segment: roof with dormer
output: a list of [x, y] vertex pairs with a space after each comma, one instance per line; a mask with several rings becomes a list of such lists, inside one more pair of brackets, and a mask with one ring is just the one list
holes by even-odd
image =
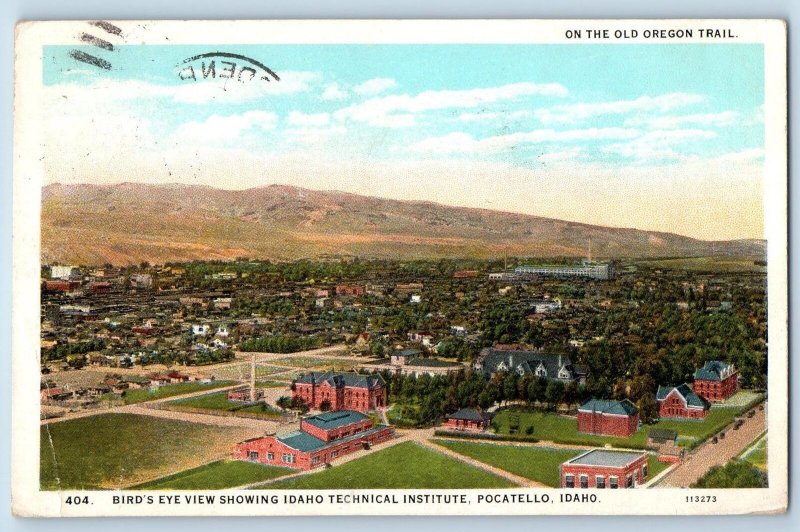
[[694, 380], [699, 380], [720, 381], [730, 376], [735, 371], [733, 366], [721, 361], [707, 361], [703, 367], [695, 371], [694, 376]]
[[300, 377], [296, 382], [300, 384], [320, 384], [325, 383], [333, 387], [340, 388], [348, 387], [365, 388], [371, 388], [384, 385], [384, 380], [379, 374], [363, 375], [347, 372], [310, 372]]

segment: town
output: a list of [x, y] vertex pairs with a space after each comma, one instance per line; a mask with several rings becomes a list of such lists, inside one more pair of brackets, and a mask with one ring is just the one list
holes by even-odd
[[[762, 258], [722, 257], [598, 260], [502, 258], [495, 260], [371, 260], [346, 257], [280, 262], [247, 259], [124, 266], [43, 265], [41, 273], [41, 489], [386, 488], [544, 487], [609, 489], [706, 486], [723, 488], [734, 476], [755, 488], [766, 484], [766, 268]], [[396, 460], [406, 464], [402, 470], [382, 467]], [[103, 460], [84, 454], [90, 446]]]

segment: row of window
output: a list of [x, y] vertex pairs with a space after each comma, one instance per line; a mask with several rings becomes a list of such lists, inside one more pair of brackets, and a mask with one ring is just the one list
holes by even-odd
[[[606, 489], [606, 477], [602, 475], [595, 475], [595, 487], [599, 489]], [[571, 474], [565, 474], [565, 488], [575, 488], [575, 475]], [[619, 480], [617, 476], [608, 476], [608, 487], [611, 489], [619, 489]], [[579, 477], [579, 487], [585, 489], [589, 487], [589, 476], [585, 474], [581, 474]], [[634, 487], [634, 474], [627, 474], [625, 481], [626, 488], [630, 488]], [[642, 478], [645, 479], [647, 476], [647, 466], [645, 465], [641, 469]]]

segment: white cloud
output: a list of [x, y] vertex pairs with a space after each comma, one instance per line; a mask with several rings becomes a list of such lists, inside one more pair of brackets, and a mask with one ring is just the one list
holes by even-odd
[[604, 152], [642, 161], [654, 161], [666, 159], [681, 159], [680, 155], [673, 150], [674, 145], [711, 139], [717, 136], [716, 132], [694, 129], [678, 129], [674, 130], [661, 130], [651, 131], [629, 142], [612, 144], [601, 148]]
[[397, 82], [391, 78], [373, 78], [353, 87], [353, 91], [362, 95], [376, 95], [386, 91], [387, 90], [397, 87]]
[[650, 112], [654, 111], [665, 112], [678, 108], [702, 102], [705, 98], [701, 95], [686, 93], [670, 93], [654, 97], [644, 96], [631, 100], [621, 100], [606, 102], [584, 103], [561, 105], [545, 109], [540, 109], [535, 112], [536, 117], [544, 124], [563, 123], [573, 123], [597, 116], [613, 114], [624, 114], [634, 112]]
[[717, 161], [724, 162], [750, 162], [757, 161], [765, 156], [765, 150], [762, 148], [751, 148], [753, 149], [748, 149], [737, 152], [733, 152], [727, 153], [715, 158]]
[[592, 140], [607, 140], [630, 139], [638, 136], [642, 133], [637, 129], [614, 128], [588, 128], [582, 129], [559, 131], [544, 129], [489, 137], [477, 140], [467, 133], [458, 132], [438, 137], [429, 138], [411, 145], [408, 149], [415, 152], [424, 153], [466, 153], [483, 154], [496, 153], [528, 144], [557, 143]]
[[345, 91], [341, 89], [337, 83], [331, 83], [326, 86], [323, 92], [320, 96], [322, 100], [330, 101], [334, 101], [346, 99], [348, 95]]
[[308, 114], [296, 111], [291, 111], [288, 116], [287, 121], [288, 124], [294, 126], [326, 126], [330, 121], [330, 115], [327, 113]]
[[723, 111], [725, 112], [714, 113], [681, 115], [672, 115], [649, 117], [638, 117], [627, 120], [625, 124], [632, 125], [644, 125], [652, 129], [673, 129], [689, 125], [694, 125], [704, 127], [724, 127], [731, 126], [737, 123], [740, 117], [739, 113], [732, 111]]
[[478, 112], [469, 112], [461, 113], [457, 118], [459, 121], [468, 123], [501, 119], [510, 120], [514, 120], [528, 116], [532, 113], [526, 110], [518, 111]]
[[333, 115], [339, 120], [349, 120], [384, 127], [401, 127], [414, 125], [416, 120], [414, 115], [425, 111], [458, 108], [471, 108], [500, 101], [511, 100], [524, 96], [538, 95], [563, 97], [567, 95], [567, 89], [558, 83], [539, 84], [524, 82], [488, 88], [479, 88], [467, 90], [449, 90], [427, 91], [412, 96], [408, 94], [392, 95], [370, 99], [336, 111]]
[[190, 122], [182, 124], [176, 131], [174, 137], [183, 141], [216, 142], [227, 142], [239, 139], [245, 131], [251, 130], [255, 131], [259, 130], [266, 131], [275, 129], [278, 119], [274, 113], [263, 111], [249, 111], [241, 114], [224, 116], [215, 114], [202, 122]]
[[548, 164], [567, 162], [583, 159], [586, 153], [583, 147], [573, 147], [567, 149], [545, 153], [540, 155], [538, 158], [540, 162]]

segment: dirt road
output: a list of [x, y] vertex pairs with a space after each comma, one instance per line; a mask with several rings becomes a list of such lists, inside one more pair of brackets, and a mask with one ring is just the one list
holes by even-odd
[[738, 455], [752, 444], [766, 429], [766, 417], [767, 405], [765, 401], [763, 410], [759, 410], [756, 406], [756, 414], [751, 418], [743, 417], [744, 422], [738, 430], [734, 430], [730, 426], [725, 429], [725, 438], [720, 440], [715, 444], [708, 441], [693, 452], [689, 456], [685, 461], [673, 469], [656, 487], [660, 488], [689, 487], [703, 476], [712, 466], [723, 465]]

